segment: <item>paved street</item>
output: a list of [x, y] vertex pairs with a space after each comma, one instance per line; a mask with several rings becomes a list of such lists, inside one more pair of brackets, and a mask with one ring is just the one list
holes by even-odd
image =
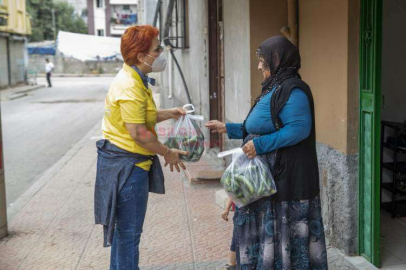
[[[24, 94], [12, 96], [12, 101], [2, 95], [2, 102], [1, 106], [2, 114], [3, 139], [7, 196], [8, 208], [12, 204], [50, 167], [56, 162], [96, 124], [102, 118], [104, 97], [113, 78], [109, 77], [102, 78], [53, 78], [53, 88], [43, 88]], [[45, 78], [40, 78], [39, 83], [45, 84]]]
[[[110, 78], [93, 79], [92, 78], [75, 79], [75, 86], [70, 90], [65, 86], [57, 86], [53, 89], [43, 89], [30, 92], [29, 95], [13, 101], [5, 101], [2, 105], [8, 110], [7, 123], [16, 132], [12, 137], [8, 129], [8, 139], [14, 142], [9, 148], [18, 148], [20, 144], [25, 144], [20, 149], [31, 148], [30, 143], [40, 150], [24, 153], [13, 160], [22, 162], [31, 168], [41, 165], [43, 174], [38, 170], [36, 178], [32, 177], [30, 182], [21, 182], [25, 190], [17, 190], [21, 195], [8, 210], [12, 217], [9, 221], [9, 236], [0, 241], [0, 270], [24, 270], [35, 269], [48, 270], [71, 269], [89, 269], [104, 270], [109, 268], [110, 248], [103, 248], [102, 225], [94, 225], [93, 206], [94, 185], [96, 169], [96, 159], [95, 142], [102, 136], [100, 131], [102, 103]], [[227, 261], [232, 230], [232, 222], [224, 222], [220, 217], [222, 209], [215, 204], [215, 192], [222, 188], [218, 182], [199, 184], [190, 184], [183, 173], [172, 173], [165, 167], [166, 195], [150, 194], [146, 219], [140, 247], [140, 264], [142, 270], [167, 270], [206, 269], [219, 270]], [[328, 248], [330, 269], [336, 270], [365, 269], [352, 267], [339, 251]], [[18, 122], [16, 127], [10, 124], [14, 114], [18, 115], [20, 110], [25, 112], [23, 119], [27, 118], [26, 126]], [[27, 143], [22, 141], [19, 131], [35, 129], [33, 138], [26, 134]], [[38, 132], [47, 137], [41, 142], [46, 146], [38, 145], [34, 139], [39, 137]], [[168, 121], [159, 124], [158, 128], [169, 129], [172, 123]], [[72, 79], [57, 79], [54, 83], [69, 84]], [[154, 97], [159, 107], [159, 94], [154, 92]], [[45, 121], [40, 121], [35, 115], [45, 117]], [[26, 106], [31, 108], [32, 114], [28, 113]], [[44, 123], [51, 122], [54, 129]], [[59, 104], [50, 108], [44, 105]], [[39, 112], [43, 108], [47, 113]], [[19, 140], [13, 136], [20, 136]], [[18, 175], [18, 166], [15, 172]]]

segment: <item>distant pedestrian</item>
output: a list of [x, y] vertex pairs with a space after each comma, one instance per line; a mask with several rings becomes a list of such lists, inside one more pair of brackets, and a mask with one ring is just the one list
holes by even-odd
[[44, 60], [46, 61], [45, 68], [47, 81], [48, 83], [48, 87], [52, 87], [51, 79], [51, 75], [54, 68], [54, 64], [53, 63], [49, 61], [49, 59]]

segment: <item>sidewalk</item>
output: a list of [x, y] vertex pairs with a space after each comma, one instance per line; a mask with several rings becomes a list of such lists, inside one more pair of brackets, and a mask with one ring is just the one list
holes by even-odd
[[[56, 165], [29, 191], [27, 196], [22, 196], [22, 201], [16, 203], [21, 208], [9, 222], [9, 236], [0, 241], [0, 270], [29, 269], [53, 270], [58, 269], [108, 269], [110, 248], [102, 248], [102, 225], [94, 225], [93, 208], [93, 197], [96, 168], [96, 156], [95, 143], [100, 137], [100, 125], [97, 125]], [[147, 215], [141, 242], [140, 259], [141, 269], [219, 269], [227, 260], [231, 237], [232, 223], [221, 220], [220, 216], [222, 211], [215, 203], [215, 193], [220, 187], [218, 182], [202, 185], [191, 185], [183, 173], [172, 173], [165, 167], [166, 185], [167, 194], [163, 195], [150, 194]]]
[[[33, 269], [49, 270], [70, 269], [90, 269], [105, 270], [109, 268], [110, 248], [103, 248], [102, 225], [94, 225], [93, 206], [94, 185], [96, 170], [96, 153], [95, 142], [101, 138], [100, 124], [98, 124], [41, 177], [24, 195], [20, 197], [8, 211], [9, 223], [9, 236], [0, 241], [0, 270]], [[166, 183], [166, 195], [150, 194], [146, 219], [140, 247], [140, 264], [142, 270], [221, 269], [228, 257], [233, 222], [225, 222], [220, 217], [222, 210], [216, 203], [215, 193], [222, 188], [217, 181], [207, 181], [207, 174], [200, 181], [198, 172], [207, 169], [205, 165], [193, 164], [188, 173], [171, 173], [168, 168], [164, 168]], [[362, 269], [368, 270], [376, 269], [360, 257], [346, 257], [339, 251], [333, 248], [328, 248], [329, 270]], [[158, 128], [168, 128], [170, 121], [159, 124]], [[197, 180], [193, 180], [195, 174]]]
[[19, 85], [19, 86], [2, 89], [0, 91], [0, 101], [4, 101], [13, 100], [28, 95], [29, 92], [45, 87], [45, 85], [41, 84], [37, 84], [35, 85]]

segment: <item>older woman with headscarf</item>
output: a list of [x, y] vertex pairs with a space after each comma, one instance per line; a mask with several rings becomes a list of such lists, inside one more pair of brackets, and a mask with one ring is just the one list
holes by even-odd
[[249, 159], [259, 155], [266, 159], [276, 181], [277, 193], [270, 197], [263, 198], [237, 210], [234, 216], [234, 236], [236, 243], [237, 269], [328, 269], [324, 230], [321, 212], [318, 164], [316, 151], [314, 102], [310, 88], [301, 78], [298, 72], [301, 66], [298, 48], [285, 38], [280, 36], [270, 38], [263, 42], [257, 50], [259, 61], [258, 69], [262, 71], [264, 78], [261, 93], [255, 101], [244, 123], [222, 123], [218, 121], [209, 121], [206, 125], [212, 132], [227, 133], [230, 139], [243, 139], [243, 150]]

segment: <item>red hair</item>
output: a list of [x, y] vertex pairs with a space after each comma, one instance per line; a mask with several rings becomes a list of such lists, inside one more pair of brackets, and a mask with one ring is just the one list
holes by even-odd
[[158, 36], [160, 30], [150, 25], [142, 25], [140, 26], [133, 26], [127, 29], [121, 38], [121, 51], [124, 61], [128, 65], [132, 65], [139, 64], [137, 57], [138, 53], [148, 53], [152, 43], [153, 38]]

